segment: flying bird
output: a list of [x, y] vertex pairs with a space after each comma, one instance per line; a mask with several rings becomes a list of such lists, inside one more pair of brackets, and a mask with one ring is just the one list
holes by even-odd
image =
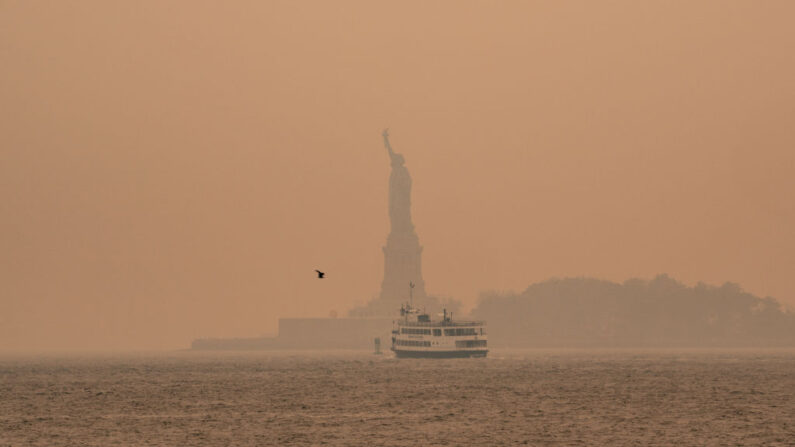
[[325, 275], [325, 273], [316, 269], [315, 272], [317, 272], [318, 278], [319, 279], [323, 279]]

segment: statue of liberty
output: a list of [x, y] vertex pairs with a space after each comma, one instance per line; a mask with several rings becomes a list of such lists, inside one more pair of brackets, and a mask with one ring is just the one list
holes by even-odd
[[461, 303], [448, 299], [443, 302], [438, 298], [426, 294], [422, 271], [421, 255], [423, 250], [412, 222], [411, 209], [411, 194], [412, 180], [402, 155], [394, 151], [390, 143], [388, 129], [382, 132], [384, 144], [390, 157], [391, 171], [389, 179], [389, 213], [391, 230], [383, 247], [384, 259], [384, 274], [378, 299], [374, 299], [364, 306], [350, 310], [350, 316], [394, 316], [397, 310], [413, 296], [414, 305], [420, 308], [424, 308], [429, 312], [441, 312], [444, 308], [457, 311]]
[[408, 170], [404, 165], [405, 161], [402, 155], [394, 152], [389, 141], [389, 135], [387, 128], [382, 133], [385, 147], [388, 151], [391, 161], [391, 172], [389, 182], [389, 211], [392, 234], [410, 234], [414, 233], [414, 228], [411, 217], [411, 200], [410, 198], [412, 181]]

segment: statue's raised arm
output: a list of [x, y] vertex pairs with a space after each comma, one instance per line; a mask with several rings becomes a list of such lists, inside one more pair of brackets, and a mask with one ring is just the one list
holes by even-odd
[[394, 152], [389, 141], [389, 137], [388, 128], [383, 130], [382, 135], [384, 140], [384, 144], [387, 149], [391, 158], [394, 156]]
[[384, 144], [387, 149], [391, 159], [393, 165], [399, 166], [403, 165], [404, 161], [403, 156], [394, 152], [389, 141], [389, 136], [388, 129], [384, 129], [382, 133], [384, 140]]

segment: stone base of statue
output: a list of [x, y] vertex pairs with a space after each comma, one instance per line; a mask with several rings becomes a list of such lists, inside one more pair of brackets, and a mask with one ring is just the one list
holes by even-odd
[[407, 234], [399, 234], [391, 233], [387, 240], [387, 244], [383, 247], [384, 259], [384, 274], [379, 299], [394, 301], [403, 303], [409, 299], [410, 284], [413, 284], [413, 296], [418, 299], [424, 298], [426, 294], [424, 281], [422, 276], [421, 263], [422, 248], [419, 243], [417, 235], [413, 233]]

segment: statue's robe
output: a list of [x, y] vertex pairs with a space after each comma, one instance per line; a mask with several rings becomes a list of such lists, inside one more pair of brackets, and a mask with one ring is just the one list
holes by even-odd
[[392, 232], [398, 234], [410, 234], [414, 232], [414, 228], [411, 217], [411, 191], [412, 181], [407, 168], [402, 164], [398, 166], [393, 164], [389, 182], [389, 212]]

